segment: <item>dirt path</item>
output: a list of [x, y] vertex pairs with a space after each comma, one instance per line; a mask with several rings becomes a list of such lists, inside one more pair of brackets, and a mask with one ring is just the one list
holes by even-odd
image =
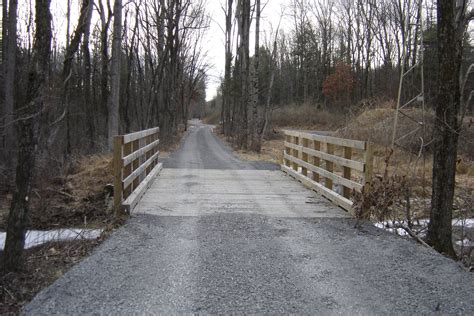
[[164, 164], [164, 168], [197, 169], [216, 169], [239, 170], [279, 170], [279, 166], [271, 163], [258, 161], [252, 162], [239, 160], [232, 150], [219, 139], [212, 134], [212, 125], [206, 125], [202, 124], [198, 121], [191, 121], [187, 137], [183, 140], [182, 144], [178, 150], [171, 154], [169, 158], [165, 159]]
[[184, 313], [217, 314], [254, 313], [284, 314], [293, 313], [316, 314], [413, 314], [417, 313], [470, 314], [474, 311], [474, 276], [452, 261], [427, 248], [378, 229], [367, 223], [356, 229], [352, 219], [344, 217], [343, 213], [276, 170], [257, 170], [275, 166], [241, 162], [210, 131], [210, 127], [197, 124], [184, 141], [181, 148], [164, 163], [167, 168], [150, 189], [132, 219], [115, 233], [88, 258], [70, 270], [67, 274], [37, 296], [22, 312], [29, 314], [135, 314], [154, 313], [171, 314]]

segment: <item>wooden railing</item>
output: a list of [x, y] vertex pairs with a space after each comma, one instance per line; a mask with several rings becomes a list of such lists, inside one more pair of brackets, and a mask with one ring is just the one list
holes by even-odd
[[373, 168], [373, 151], [371, 143], [367, 142], [332, 137], [305, 132], [285, 130], [285, 146], [283, 170], [307, 186], [321, 194], [339, 206], [352, 213], [353, 203], [350, 198], [352, 191], [365, 192], [370, 189], [370, 184]]
[[135, 207], [156, 176], [162, 168], [162, 164], [158, 162], [159, 153], [158, 148], [159, 141], [158, 137], [159, 133], [159, 127], [129, 134], [116, 136], [114, 139], [114, 207], [116, 211], [124, 210], [130, 213]]

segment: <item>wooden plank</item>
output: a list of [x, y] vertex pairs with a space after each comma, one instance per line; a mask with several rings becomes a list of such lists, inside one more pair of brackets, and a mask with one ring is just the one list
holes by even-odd
[[159, 132], [159, 127], [155, 127], [157, 128], [153, 128], [137, 132], [124, 135], [123, 134], [124, 140], [124, 144], [126, 144], [142, 138], [146, 137], [150, 135], [155, 134]]
[[162, 169], [163, 167], [162, 163], [159, 164], [153, 168], [149, 175], [145, 177], [145, 178], [140, 184], [127, 199], [123, 204], [124, 209], [130, 214], [136, 206], [143, 196], [144, 194], [151, 185], [156, 177]]
[[[298, 150], [294, 148], [292, 150], [292, 156], [298, 158]], [[293, 161], [293, 163], [292, 165], [294, 170], [297, 171], [298, 171], [298, 167], [297, 163]], [[298, 144], [298, 137], [296, 136], [293, 137], [293, 142], [294, 144]]]
[[[320, 158], [324, 160], [333, 162], [341, 166], [346, 167], [362, 172], [364, 171], [364, 163], [357, 161], [343, 158], [335, 155], [331, 155], [324, 152], [320, 151], [320, 142], [314, 141], [317, 145], [317, 149], [306, 148], [306, 147], [301, 148], [302, 146], [289, 143], [285, 143], [285, 147], [286, 146], [292, 149], [298, 149], [312, 157], [315, 158]], [[313, 164], [319, 165], [320, 161], [319, 159], [316, 161], [313, 160]]]
[[[308, 139], [304, 138], [303, 138], [301, 139], [300, 140], [300, 154], [303, 161], [308, 162], [308, 154], [302, 150], [306, 147], [308, 147]], [[302, 170], [302, 174], [305, 176], [309, 175], [308, 174], [308, 169], [303, 167]]]
[[288, 174], [298, 180], [304, 185], [317, 192], [331, 201], [342, 208], [346, 210], [354, 216], [352, 207], [353, 206], [353, 202], [346, 198], [329, 189], [318, 183], [287, 167], [282, 164], [281, 169]]
[[[131, 192], [129, 193], [132, 193], [139, 184], [139, 179], [141, 174], [140, 174], [132, 181]], [[132, 146], [132, 152], [139, 150], [139, 143], [141, 139], [141, 138], [131, 142]], [[141, 164], [141, 161], [137, 159], [132, 162], [132, 170], [134, 171], [138, 169]]]
[[[319, 141], [313, 140], [313, 147], [314, 153], [323, 153], [321, 152], [320, 151], [320, 145], [321, 143]], [[319, 167], [320, 167], [320, 160], [319, 156], [315, 155], [312, 155], [313, 159], [313, 165]], [[319, 174], [315, 172], [312, 172], [312, 176], [313, 180], [319, 183], [320, 179]]]
[[366, 142], [362, 141], [346, 139], [338, 138], [334, 137], [315, 134], [305, 132], [288, 130], [284, 130], [284, 133], [290, 136], [297, 137], [301, 137], [321, 142], [344, 147], [351, 147], [357, 149], [364, 150]]
[[[352, 157], [352, 148], [350, 147], [344, 147], [344, 158], [350, 160]], [[343, 177], [347, 179], [351, 180], [351, 168], [347, 167], [343, 167]], [[349, 198], [351, 194], [351, 190], [348, 188], [344, 186], [343, 191], [343, 196], [347, 198]]]
[[359, 183], [344, 178], [338, 175], [332, 173], [322, 168], [314, 166], [299, 159], [288, 155], [285, 155], [287, 159], [301, 166], [305, 167], [309, 170], [317, 173], [324, 178], [329, 179], [333, 182], [347, 187], [356, 190], [357, 192], [361, 192], [363, 185]]
[[[289, 144], [291, 140], [291, 137], [287, 135], [285, 135], [285, 140], [284, 144]], [[284, 150], [284, 154], [288, 154], [290, 153], [289, 148], [285, 146]], [[288, 160], [284, 159], [283, 158], [284, 163], [286, 166], [290, 166], [290, 162]]]
[[[364, 186], [370, 186], [370, 183], [372, 179], [373, 171], [373, 144], [369, 142], [367, 142], [364, 155], [364, 177], [363, 182]], [[370, 190], [370, 187], [366, 189]]]
[[149, 159], [142, 165], [140, 166], [129, 175], [128, 177], [123, 180], [123, 184], [124, 188], [126, 188], [143, 172], [158, 156], [158, 152], [157, 152]]
[[123, 174], [122, 152], [123, 140], [123, 136], [116, 136], [114, 139], [113, 162], [114, 182], [114, 210], [117, 215], [121, 211], [122, 203], [123, 191], [122, 180]]
[[123, 165], [125, 166], [131, 163], [131, 162], [139, 157], [144, 155], [151, 150], [157, 146], [158, 146], [160, 141], [158, 139], [150, 144], [142, 148], [123, 158]]
[[[330, 160], [325, 160], [325, 169], [331, 174], [333, 174], [334, 168], [334, 163]], [[325, 186], [330, 189], [332, 190], [333, 188], [333, 182], [331, 177], [325, 177]], [[332, 155], [334, 154], [334, 145], [329, 143], [327, 143], [326, 146], [326, 150], [327, 154]]]
[[[123, 144], [123, 152], [122, 157], [127, 156], [133, 152], [132, 147], [133, 143], [126, 143], [128, 144]], [[123, 170], [122, 179], [126, 178], [133, 172], [133, 168], [132, 164], [128, 164], [130, 165], [123, 166]], [[125, 187], [124, 185], [123, 190], [123, 199], [126, 199], [132, 192], [132, 188], [130, 187]]]

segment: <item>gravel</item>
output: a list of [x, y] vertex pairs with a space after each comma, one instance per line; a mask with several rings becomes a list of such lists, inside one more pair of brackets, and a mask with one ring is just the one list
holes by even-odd
[[[457, 263], [410, 240], [391, 234], [364, 222], [356, 229], [354, 219], [318, 218], [293, 218], [222, 212], [211, 215], [193, 216], [159, 216], [147, 214], [135, 215], [87, 258], [73, 268], [51, 286], [40, 293], [22, 312], [29, 315], [72, 314], [191, 314], [364, 314], [474, 314], [474, 274], [468, 272]], [[167, 167], [206, 168], [217, 167], [261, 168], [265, 166], [240, 161], [210, 133], [210, 127], [198, 125], [192, 130], [179, 151], [168, 160]]]

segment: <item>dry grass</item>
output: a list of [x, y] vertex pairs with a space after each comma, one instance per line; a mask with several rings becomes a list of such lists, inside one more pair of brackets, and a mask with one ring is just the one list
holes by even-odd
[[283, 152], [284, 148], [282, 140], [268, 140], [263, 143], [262, 148], [260, 153], [256, 153], [251, 151], [241, 150], [236, 151], [236, 152], [240, 159], [246, 160], [257, 161], [267, 161], [279, 164], [283, 163]]
[[203, 123], [208, 124], [214, 125], [218, 125], [221, 118], [221, 114], [220, 109], [215, 109], [215, 110], [208, 113], [207, 114], [203, 119]]
[[[116, 218], [112, 210], [112, 199], [106, 185], [113, 182], [112, 161], [112, 155], [101, 154], [81, 157], [72, 161], [68, 166], [62, 166], [51, 159], [40, 162], [38, 167], [34, 192], [31, 198], [31, 206], [28, 229], [44, 229], [68, 227], [101, 228], [105, 231], [98, 240], [85, 240], [69, 242], [55, 242], [25, 250], [23, 258], [23, 264], [16, 273], [0, 274], [0, 314], [18, 314], [21, 306], [30, 301], [37, 293], [63, 275], [66, 271], [85, 257], [89, 255], [93, 248], [103, 241], [111, 231], [124, 223], [126, 217]], [[0, 187], [0, 230], [5, 227], [12, 196], [10, 187]], [[165, 143], [160, 144], [161, 156], [165, 153], [174, 150], [178, 145], [184, 133], [180, 133], [175, 137]], [[58, 175], [51, 175], [52, 170], [56, 170]], [[2, 254], [0, 250], [0, 263]]]
[[166, 142], [161, 142], [161, 139], [160, 142], [159, 148], [160, 152], [159, 157], [162, 158], [166, 158], [181, 145], [181, 141], [186, 134], [187, 132], [184, 131], [184, 127], [183, 125], [183, 129], [179, 131], [177, 135], [172, 137]]
[[[375, 145], [374, 173], [376, 177], [390, 177], [395, 180], [403, 178], [410, 191], [414, 213], [420, 217], [427, 217], [429, 210], [429, 205], [425, 201], [430, 199], [431, 190], [432, 160], [429, 149], [424, 158], [418, 156], [420, 145], [419, 138], [422, 134], [421, 130], [409, 137], [402, 144], [404, 148], [397, 148], [392, 153], [388, 147], [391, 142], [394, 115], [393, 102], [386, 102], [377, 107], [371, 107], [359, 111], [359, 114], [349, 121], [347, 125], [339, 128], [335, 134], [336, 136], [346, 138], [372, 141]], [[345, 122], [341, 117], [309, 106], [291, 106], [275, 110], [273, 114], [273, 124], [282, 127], [291, 127], [301, 129], [312, 129], [316, 130], [329, 129], [323, 127], [338, 126], [334, 121]], [[457, 192], [464, 191], [474, 193], [474, 162], [470, 154], [474, 149], [473, 139], [467, 136], [473, 134], [472, 118], [466, 118], [463, 131], [460, 136], [459, 157], [456, 182]], [[264, 140], [261, 154], [244, 151], [236, 151], [240, 158], [247, 160], [264, 160], [278, 163], [282, 163], [282, 154], [284, 149], [282, 133], [277, 129], [269, 139]], [[412, 130], [417, 124], [404, 117], [400, 117], [400, 131]], [[433, 112], [425, 113], [426, 131], [427, 136], [432, 133], [433, 119]], [[406, 112], [416, 119], [422, 120], [422, 111], [411, 109]], [[360, 174], [354, 173], [354, 180], [360, 180]], [[355, 152], [355, 159], [361, 159], [360, 155]], [[398, 214], [403, 216], [404, 213], [400, 207]], [[342, 170], [336, 168], [335, 173]], [[275, 140], [274, 135], [278, 135]]]
[[[27, 303], [40, 291], [51, 284], [63, 275], [66, 271], [91, 253], [92, 249], [100, 243], [102, 239], [93, 240], [62, 242], [49, 243], [33, 248], [25, 250], [23, 258], [24, 263], [17, 272], [4, 273], [0, 271], [0, 315], [14, 315], [19, 314], [20, 308]], [[0, 250], [0, 262], [3, 254]]]
[[[380, 106], [361, 110], [359, 114], [350, 119], [345, 126], [337, 130], [336, 135], [343, 138], [362, 140], [368, 140], [382, 146], [390, 146], [393, 132], [393, 126], [395, 115], [395, 102], [384, 102]], [[412, 131], [417, 131], [402, 140], [401, 139], [400, 144], [403, 149], [417, 155], [422, 144], [421, 139], [423, 136], [423, 129], [419, 129], [420, 125], [415, 122], [425, 122], [425, 129], [424, 144], [431, 143], [435, 117], [432, 110], [428, 110], [423, 113], [419, 108], [411, 108], [404, 111], [411, 119], [403, 115], [399, 115], [397, 137], [402, 137]], [[470, 161], [474, 160], [474, 126], [472, 117], [465, 117], [459, 138], [458, 151], [464, 160]], [[431, 151], [431, 147], [429, 145], [426, 150]]]
[[[112, 166], [112, 155], [102, 155], [85, 156], [73, 161], [56, 176], [51, 176], [51, 166], [39, 165], [36, 184], [31, 197], [28, 228], [43, 229], [80, 226], [101, 227], [109, 224], [112, 220], [111, 213], [112, 209], [110, 191], [106, 189], [106, 185], [113, 183]], [[0, 201], [0, 229], [5, 228], [8, 211], [12, 197], [12, 192], [3, 192]]]
[[271, 116], [271, 124], [275, 129], [284, 128], [294, 128], [312, 130], [333, 130], [344, 125], [344, 116], [339, 114], [320, 109], [315, 105], [293, 105], [274, 109]]

